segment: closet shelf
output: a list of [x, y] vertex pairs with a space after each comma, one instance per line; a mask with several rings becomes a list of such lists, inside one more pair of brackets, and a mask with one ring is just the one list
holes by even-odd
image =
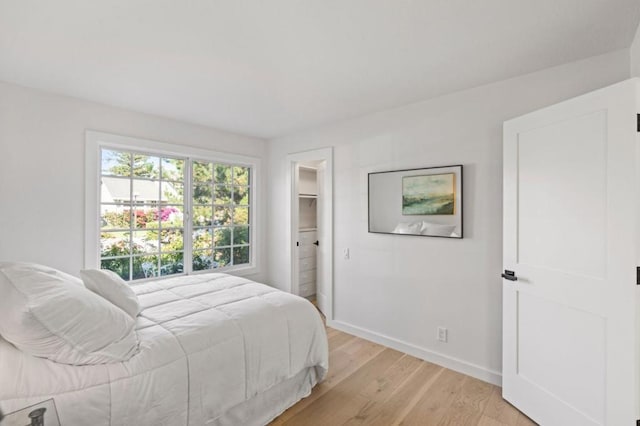
[[314, 194], [300, 194], [298, 195], [300, 199], [308, 199], [309, 201], [309, 207], [311, 207], [316, 200], [317, 200], [318, 196]]

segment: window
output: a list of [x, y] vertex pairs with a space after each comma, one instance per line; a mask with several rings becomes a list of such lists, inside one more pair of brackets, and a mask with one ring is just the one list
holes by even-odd
[[100, 153], [101, 164], [100, 217], [100, 268], [114, 271], [124, 279], [129, 280], [175, 274], [184, 272], [184, 235], [185, 231], [184, 174], [185, 159], [147, 155], [139, 152], [101, 148]]
[[228, 164], [215, 163], [206, 161], [193, 161], [192, 166], [193, 246], [193, 270], [213, 269], [230, 265], [240, 265], [248, 263], [250, 258], [250, 225], [249, 220], [250, 168]]
[[[95, 173], [96, 185], [87, 184], [87, 267], [97, 267], [114, 271], [126, 281], [214, 270], [238, 270], [255, 268], [254, 237], [254, 201], [253, 181], [258, 160], [93, 132], [87, 132], [88, 147], [87, 152], [87, 179], [91, 181], [91, 168]], [[126, 146], [121, 146], [122, 139], [128, 140]]]

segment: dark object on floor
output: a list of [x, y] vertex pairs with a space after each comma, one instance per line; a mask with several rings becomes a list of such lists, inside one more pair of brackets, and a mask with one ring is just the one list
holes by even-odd
[[28, 415], [28, 416], [31, 420], [31, 426], [44, 426], [44, 414], [46, 410], [46, 408], [38, 408], [38, 409], [31, 411]]

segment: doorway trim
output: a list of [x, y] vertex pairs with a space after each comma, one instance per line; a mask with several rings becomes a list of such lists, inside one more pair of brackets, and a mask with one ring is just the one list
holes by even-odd
[[327, 256], [322, 257], [322, 264], [317, 264], [318, 269], [322, 267], [325, 283], [316, 282], [317, 286], [323, 285], [326, 292], [326, 308], [324, 313], [328, 321], [333, 320], [333, 255], [334, 251], [333, 244], [333, 147], [328, 147], [319, 149], [287, 154], [287, 187], [289, 191], [287, 202], [286, 211], [289, 216], [288, 239], [290, 248], [288, 262], [290, 272], [289, 279], [289, 292], [298, 294], [298, 284], [297, 275], [298, 271], [296, 246], [298, 230], [298, 194], [295, 176], [297, 163], [308, 161], [325, 161], [324, 179], [322, 183], [323, 189], [323, 223], [317, 228], [327, 230], [324, 234], [325, 241], [321, 241], [328, 249]]

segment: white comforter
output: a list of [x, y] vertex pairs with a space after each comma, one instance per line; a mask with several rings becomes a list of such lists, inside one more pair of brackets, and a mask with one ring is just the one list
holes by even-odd
[[91, 366], [70, 366], [26, 355], [0, 337], [0, 406], [5, 413], [54, 397], [62, 425], [149, 425], [264, 424], [310, 392], [311, 388], [325, 376], [328, 366], [328, 351], [325, 330], [318, 313], [309, 301], [242, 278], [214, 273], [161, 280], [133, 286], [143, 308], [137, 322], [141, 351], [126, 362]]

